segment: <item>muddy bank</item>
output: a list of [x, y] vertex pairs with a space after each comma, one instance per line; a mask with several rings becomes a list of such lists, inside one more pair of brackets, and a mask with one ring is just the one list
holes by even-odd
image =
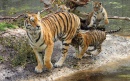
[[[74, 59], [72, 56], [73, 53], [75, 53], [75, 51], [73, 47], [72, 46], [70, 47], [68, 56], [65, 62], [64, 63], [63, 67], [58, 68], [54, 68], [50, 71], [46, 70], [46, 67], [44, 70], [41, 74], [36, 74], [34, 71], [35, 65], [36, 67], [36, 62], [34, 63], [28, 63], [24, 66], [19, 66], [15, 67], [11, 66], [10, 62], [8, 62], [9, 53], [6, 48], [1, 45], [0, 46], [0, 55], [4, 58], [4, 62], [0, 62], [0, 78], [1, 76], [0, 81], [77, 81], [82, 78], [92, 75], [96, 73], [103, 74], [117, 72], [119, 67], [122, 66], [127, 66], [129, 61], [130, 55], [130, 39], [128, 38], [123, 37], [115, 35], [107, 35], [107, 39], [104, 42], [102, 46], [102, 51], [99, 55], [92, 58], [93, 57], [85, 57], [81, 60]], [[55, 44], [54, 50], [52, 58], [52, 62], [53, 64], [59, 59], [61, 52], [61, 42], [59, 41], [58, 40]], [[80, 78], [78, 77], [81, 75], [82, 75]], [[4, 50], [6, 51], [3, 51]]]

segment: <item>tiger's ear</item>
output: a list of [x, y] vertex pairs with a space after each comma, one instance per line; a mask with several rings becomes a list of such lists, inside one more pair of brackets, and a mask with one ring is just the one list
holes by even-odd
[[40, 12], [38, 12], [37, 14], [38, 16], [39, 21], [40, 19]]
[[24, 15], [24, 18], [28, 18], [28, 14], [26, 12]]
[[94, 6], [94, 1], [91, 1], [92, 6]]
[[102, 2], [100, 2], [99, 5], [102, 5]]

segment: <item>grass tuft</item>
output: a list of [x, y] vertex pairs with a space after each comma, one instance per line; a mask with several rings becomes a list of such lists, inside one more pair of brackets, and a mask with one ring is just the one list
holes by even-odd
[[0, 22], [0, 31], [5, 31], [7, 29], [13, 29], [17, 28], [17, 26], [9, 23], [2, 22], [1, 24]]

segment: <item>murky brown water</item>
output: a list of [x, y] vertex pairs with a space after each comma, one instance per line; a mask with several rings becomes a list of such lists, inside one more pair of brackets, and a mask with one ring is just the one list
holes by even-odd
[[130, 81], [130, 72], [129, 74], [123, 73], [124, 74], [120, 73], [117, 73], [113, 74], [104, 75], [100, 74], [96, 74], [88, 78], [86, 77], [85, 79], [81, 79], [77, 81]]

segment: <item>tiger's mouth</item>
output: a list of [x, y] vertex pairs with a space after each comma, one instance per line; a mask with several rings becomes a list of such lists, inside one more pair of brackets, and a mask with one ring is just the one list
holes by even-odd
[[37, 31], [41, 30], [41, 27], [39, 26], [34, 27], [30, 26], [28, 26], [26, 27], [27, 31]]
[[41, 31], [41, 27], [39, 26], [34, 27], [30, 26], [27, 26], [26, 28], [30, 35], [36, 35]]

